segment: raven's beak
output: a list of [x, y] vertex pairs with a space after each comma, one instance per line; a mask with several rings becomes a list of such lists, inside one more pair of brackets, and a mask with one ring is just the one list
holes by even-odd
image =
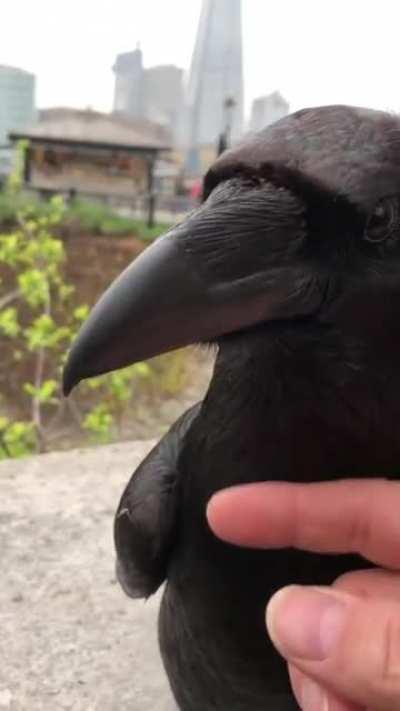
[[[214, 340], [219, 336], [249, 327], [261, 321], [282, 317], [282, 306], [288, 298], [288, 292], [299, 292], [296, 283], [282, 283], [281, 279], [271, 288], [259, 267], [246, 277], [229, 272], [229, 278], [216, 277], [208, 267], [207, 254], [192, 253], [181, 236], [194, 224], [189, 220], [159, 239], [143, 252], [116, 280], [101, 298], [83, 326], [70, 352], [64, 372], [64, 391], [66, 395], [83, 379], [111, 371], [193, 343]], [[304, 309], [297, 299], [297, 306], [302, 314]], [[196, 238], [202, 241], [203, 233]]]

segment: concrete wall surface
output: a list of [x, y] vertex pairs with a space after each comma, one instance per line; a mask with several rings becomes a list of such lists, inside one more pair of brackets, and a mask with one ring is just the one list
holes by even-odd
[[115, 579], [112, 534], [113, 515], [123, 488], [133, 470], [149, 449], [150, 443], [139, 442], [65, 453], [54, 453], [22, 460], [7, 461], [0, 464], [0, 554], [1, 558], [0, 605], [0, 711], [55, 711], [67, 709], [77, 711], [171, 711], [175, 708], [162, 667], [157, 646], [156, 622], [159, 598], [145, 602], [126, 599]]

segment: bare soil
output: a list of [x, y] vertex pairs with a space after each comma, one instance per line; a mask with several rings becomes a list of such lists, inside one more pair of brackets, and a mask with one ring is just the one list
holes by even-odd
[[[100, 236], [64, 232], [62, 236], [66, 253], [65, 276], [67, 283], [75, 285], [74, 301], [76, 305], [83, 304], [93, 305], [118, 274], [147, 246], [133, 236], [124, 237]], [[205, 393], [211, 374], [213, 355], [203, 350], [192, 349], [188, 356], [187, 367], [188, 371], [187, 386], [172, 396], [140, 393], [132, 404], [132, 409], [120, 424], [116, 438], [120, 440], [149, 439], [160, 436], [184, 410]], [[34, 369], [34, 361], [25, 358], [23, 362], [16, 362], [13, 354], [19, 343], [0, 338], [1, 353], [0, 388], [2, 409], [16, 419], [30, 419], [30, 401], [22, 387], [22, 383], [31, 382]], [[71, 404], [67, 403], [66, 411], [60, 419], [60, 432], [50, 440], [51, 449], [68, 449], [88, 444], [88, 436], [78, 423], [82, 415], [74, 417]], [[13, 275], [5, 269], [0, 270], [0, 275], [6, 288], [13, 288]], [[59, 377], [50, 369], [47, 377]], [[76, 404], [78, 410], [80, 399], [78, 391]]]

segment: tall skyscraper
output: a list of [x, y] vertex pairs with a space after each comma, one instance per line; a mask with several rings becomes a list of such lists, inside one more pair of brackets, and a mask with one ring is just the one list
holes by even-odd
[[273, 123], [288, 114], [290, 108], [289, 104], [278, 90], [271, 94], [257, 98], [253, 101], [250, 125], [250, 131], [258, 131]]
[[[203, 0], [202, 8], [191, 68], [186, 100], [187, 120], [187, 142], [192, 158], [200, 146], [216, 144], [219, 136], [229, 122], [232, 141], [240, 137], [243, 131], [244, 102], [243, 97], [242, 23], [241, 18], [241, 0]], [[227, 110], [231, 99], [235, 105]]]
[[144, 105], [143, 68], [143, 58], [139, 45], [134, 51], [119, 54], [113, 67], [115, 75], [114, 105], [113, 107], [114, 111], [124, 114], [133, 118], [143, 118]]
[[145, 69], [144, 74], [144, 96], [145, 112], [146, 118], [169, 128], [176, 138], [181, 125], [183, 106], [183, 70], [173, 65], [161, 65]]
[[6, 147], [9, 143], [8, 135], [10, 131], [26, 128], [35, 119], [35, 75], [19, 68], [4, 65], [0, 65], [0, 176], [8, 174], [11, 170], [12, 156], [12, 150]]
[[34, 118], [35, 106], [35, 78], [33, 74], [21, 69], [4, 65], [0, 65], [0, 144], [8, 143], [8, 135], [9, 131], [21, 128], [25, 128]]

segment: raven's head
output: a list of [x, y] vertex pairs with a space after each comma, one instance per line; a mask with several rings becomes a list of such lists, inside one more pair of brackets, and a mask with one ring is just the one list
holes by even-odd
[[151, 246], [125, 270], [98, 302], [74, 343], [63, 375], [66, 394], [82, 379], [104, 373], [194, 342], [215, 341], [229, 334], [272, 321], [312, 320], [353, 328], [370, 328], [377, 338], [383, 325], [397, 333], [400, 316], [400, 119], [382, 112], [338, 106], [300, 111], [280, 121], [222, 155], [205, 177], [203, 205]]

